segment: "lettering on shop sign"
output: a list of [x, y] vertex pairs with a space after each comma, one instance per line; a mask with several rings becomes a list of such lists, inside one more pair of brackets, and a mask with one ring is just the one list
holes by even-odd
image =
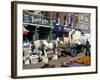
[[52, 23], [51, 20], [45, 19], [44, 17], [44, 19], [40, 17], [33, 17], [32, 19], [32, 23], [39, 24], [50, 25]]
[[39, 24], [48, 25], [53, 25], [53, 20], [51, 19], [39, 17], [36, 16], [24, 15], [23, 21], [27, 23]]
[[32, 21], [32, 19], [30, 15], [24, 15], [23, 20], [25, 23], [31, 23]]
[[36, 17], [38, 18], [32, 17], [32, 23], [38, 23], [36, 24], [41, 23], [42, 19], [43, 18]]

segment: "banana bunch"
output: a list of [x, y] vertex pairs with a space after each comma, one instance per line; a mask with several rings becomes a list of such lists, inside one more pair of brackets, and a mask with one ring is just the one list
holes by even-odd
[[75, 60], [75, 62], [81, 64], [90, 65], [91, 64], [91, 60], [89, 56], [80, 56], [79, 58]]

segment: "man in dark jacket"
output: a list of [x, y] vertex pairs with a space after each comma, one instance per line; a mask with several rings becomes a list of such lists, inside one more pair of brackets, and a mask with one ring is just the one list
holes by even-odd
[[86, 42], [86, 52], [85, 56], [91, 55], [90, 54], [90, 44], [88, 40]]

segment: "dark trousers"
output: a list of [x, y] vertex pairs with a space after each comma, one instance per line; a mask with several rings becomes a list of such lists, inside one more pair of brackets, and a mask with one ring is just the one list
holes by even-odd
[[44, 49], [41, 49], [42, 53], [42, 56], [46, 54], [44, 54]]
[[85, 53], [86, 56], [90, 55], [90, 50], [88, 49], [86, 49], [86, 55]]

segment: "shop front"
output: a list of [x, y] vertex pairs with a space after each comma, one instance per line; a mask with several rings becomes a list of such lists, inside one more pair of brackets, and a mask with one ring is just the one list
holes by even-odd
[[49, 40], [50, 38], [51, 33], [53, 25], [53, 19], [42, 17], [38, 15], [39, 16], [35, 15], [26, 15], [28, 16], [24, 15], [23, 20], [23, 24], [25, 28], [29, 31], [26, 35], [26, 37], [24, 34], [25, 34], [24, 32], [23, 36], [24, 38], [24, 35], [26, 38], [27, 35], [27, 38], [29, 41], [38, 40]]

